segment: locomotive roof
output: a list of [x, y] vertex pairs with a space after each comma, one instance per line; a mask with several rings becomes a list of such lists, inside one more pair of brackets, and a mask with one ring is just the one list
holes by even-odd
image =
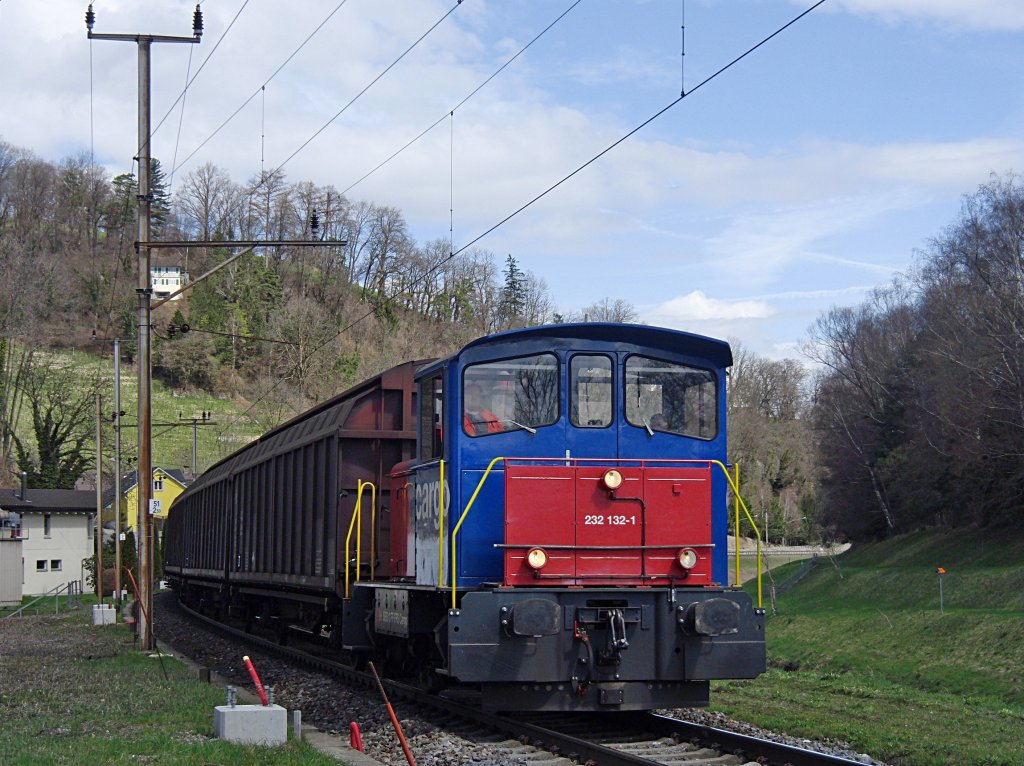
[[730, 345], [724, 341], [688, 332], [639, 324], [609, 323], [592, 322], [544, 325], [506, 331], [482, 337], [472, 341], [454, 354], [418, 371], [418, 377], [459, 356], [469, 349], [487, 345], [544, 339], [569, 341], [574, 340], [588, 340], [627, 344], [689, 353], [704, 358], [721, 367], [730, 367], [733, 362]]

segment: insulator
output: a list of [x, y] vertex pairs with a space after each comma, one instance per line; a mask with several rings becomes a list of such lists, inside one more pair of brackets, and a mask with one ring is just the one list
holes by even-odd
[[85, 21], [87, 26], [87, 30], [90, 32], [92, 31], [95, 21], [95, 15], [92, 4], [90, 3], [87, 10], [85, 14]]
[[193, 20], [193, 31], [194, 37], [199, 38], [203, 35], [203, 15], [199, 3], [197, 3], [194, 13]]

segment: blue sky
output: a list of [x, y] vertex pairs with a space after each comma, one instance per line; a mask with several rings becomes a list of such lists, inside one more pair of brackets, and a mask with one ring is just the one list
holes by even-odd
[[[1024, 4], [1010, 0], [831, 0], [476, 244], [503, 259], [506, 252], [546, 282], [559, 309], [574, 310], [608, 296], [632, 302], [645, 322], [737, 339], [767, 357], [794, 356], [812, 321], [831, 306], [852, 304], [913, 265], [916, 252], [957, 218], [962, 198], [991, 176], [1024, 170]], [[814, 3], [774, 0], [583, 0], [503, 72], [412, 148], [348, 192], [348, 197], [401, 208], [418, 242], [452, 235], [460, 248], [679, 97], [682, 77], [688, 90]], [[155, 45], [153, 59], [153, 124], [169, 115], [154, 137], [153, 152], [178, 179], [206, 161], [222, 166], [240, 183], [283, 162], [450, 9], [456, 0], [298, 0], [287, 9], [269, 0], [205, 0], [206, 33], [201, 46]], [[52, 161], [91, 149], [112, 175], [129, 170], [136, 145], [136, 46], [85, 39], [84, 2], [0, 0], [0, 138]], [[452, 108], [566, 9], [573, 0], [465, 0], [432, 33], [283, 167], [290, 181], [310, 180], [344, 189]], [[96, 0], [96, 31], [188, 35], [194, 3], [171, 0]], [[336, 8], [324, 26], [235, 118], [197, 152], [197, 147], [274, 73], [289, 54]], [[209, 59], [178, 107], [171, 109], [187, 78]], [[685, 55], [681, 57], [681, 21], [685, 12]]]

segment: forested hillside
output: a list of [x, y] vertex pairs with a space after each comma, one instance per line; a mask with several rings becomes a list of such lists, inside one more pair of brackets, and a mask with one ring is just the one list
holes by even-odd
[[[735, 363], [730, 376], [730, 458], [741, 465], [742, 489], [758, 524], [772, 541], [883, 536], [927, 524], [955, 526], [1020, 512], [1024, 475], [1024, 188], [1013, 176], [994, 180], [966, 199], [961, 217], [925, 247], [915, 269], [859, 306], [835, 308], [817, 320], [803, 346], [807, 361], [762, 358], [733, 337]], [[154, 240], [322, 240], [319, 248], [264, 248], [240, 258], [153, 314], [154, 376], [171, 389], [235, 402], [263, 430], [397, 362], [446, 354], [475, 337], [501, 329], [558, 321], [639, 321], [636, 309], [624, 301], [598, 296], [582, 311], [560, 313], [541, 276], [522, 270], [515, 256], [476, 249], [452, 258], [448, 241], [417, 242], [399, 210], [275, 173], [238, 181], [209, 163], [176, 180], [173, 190], [156, 160], [152, 166]], [[80, 156], [53, 164], [0, 140], [0, 483], [24, 469], [38, 486], [72, 486], [91, 466], [95, 391], [110, 390], [109, 374], [94, 364], [75, 371], [48, 351], [82, 351], [109, 358], [112, 338], [121, 338], [123, 362], [131, 366], [136, 328], [135, 175], [112, 177]], [[234, 250], [214, 247], [154, 251], [153, 266], [182, 266], [194, 279], [230, 258]]]
[[995, 178], [964, 201], [960, 219], [936, 236], [919, 255], [917, 267], [858, 307], [833, 309], [815, 323], [805, 353], [822, 368], [816, 384], [813, 414], [823, 488], [821, 521], [851, 537], [883, 536], [932, 524], [951, 527], [1021, 518], [1024, 489], [1024, 185], [1018, 177]]

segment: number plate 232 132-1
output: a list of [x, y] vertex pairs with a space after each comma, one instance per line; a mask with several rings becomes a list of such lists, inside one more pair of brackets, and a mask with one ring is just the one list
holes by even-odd
[[613, 515], [592, 514], [584, 516], [584, 525], [597, 525], [620, 526], [635, 525], [637, 521], [636, 515]]

